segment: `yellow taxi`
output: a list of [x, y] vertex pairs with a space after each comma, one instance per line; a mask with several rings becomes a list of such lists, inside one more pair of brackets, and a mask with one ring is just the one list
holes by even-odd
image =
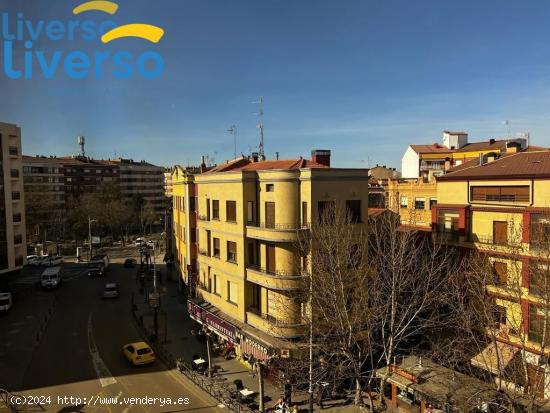
[[127, 344], [122, 347], [122, 351], [127, 360], [134, 365], [149, 364], [155, 362], [155, 355], [152, 349], [147, 343], [143, 342], [136, 342]]

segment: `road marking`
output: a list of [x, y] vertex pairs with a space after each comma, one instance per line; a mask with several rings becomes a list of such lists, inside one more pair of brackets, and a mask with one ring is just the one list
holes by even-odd
[[100, 382], [101, 386], [104, 387], [117, 383], [116, 379], [114, 378], [104, 362], [100, 356], [93, 336], [92, 323], [92, 314], [90, 311], [88, 321], [88, 342], [89, 352], [92, 359], [93, 365]]

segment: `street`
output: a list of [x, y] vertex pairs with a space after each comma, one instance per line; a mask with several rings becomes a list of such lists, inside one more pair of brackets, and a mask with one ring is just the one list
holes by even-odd
[[[122, 264], [116, 263], [111, 265], [105, 278], [91, 279], [85, 275], [84, 264], [81, 272], [73, 271], [57, 291], [27, 291], [25, 299], [15, 304], [11, 312], [0, 318], [0, 331], [15, 331], [14, 326], [25, 324], [28, 314], [17, 309], [18, 305], [31, 306], [38, 311], [53, 311], [42, 334], [34, 345], [28, 365], [19, 365], [16, 370], [22, 376], [18, 385], [0, 373], [0, 388], [5, 386], [11, 392], [26, 396], [37, 396], [47, 411], [126, 412], [171, 412], [192, 410], [202, 412], [218, 410], [215, 402], [187, 381], [177, 372], [169, 370], [157, 359], [153, 365], [136, 367], [130, 365], [122, 355], [121, 348], [124, 344], [143, 340], [135, 326], [130, 309], [131, 297], [135, 282], [136, 268], [123, 268]], [[4, 340], [2, 365], [13, 368], [17, 362], [18, 341], [14, 339], [8, 343]], [[106, 282], [118, 282], [120, 287], [120, 298], [107, 300], [102, 298], [103, 289]], [[74, 269], [77, 264], [63, 264]], [[158, 399], [132, 399], [146, 397]], [[41, 314], [34, 314], [39, 319]]]

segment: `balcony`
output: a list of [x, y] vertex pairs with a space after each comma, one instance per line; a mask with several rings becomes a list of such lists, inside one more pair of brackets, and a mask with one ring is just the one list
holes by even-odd
[[257, 309], [252, 307], [248, 307], [246, 315], [248, 324], [275, 337], [284, 338], [293, 338], [301, 336], [305, 333], [304, 324], [287, 323], [268, 314], [262, 313]]
[[270, 271], [253, 264], [247, 264], [247, 281], [257, 284], [269, 289], [274, 290], [286, 291], [291, 290], [297, 290], [302, 287], [303, 275], [297, 275], [292, 272], [282, 270]]
[[293, 223], [265, 223], [247, 223], [247, 237], [255, 239], [274, 242], [296, 242], [297, 240], [298, 231], [307, 229], [307, 227], [303, 227], [299, 224]]

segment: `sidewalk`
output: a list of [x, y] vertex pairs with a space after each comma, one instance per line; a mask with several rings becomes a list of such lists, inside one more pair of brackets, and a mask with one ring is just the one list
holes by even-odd
[[[173, 281], [167, 281], [166, 267], [158, 265], [162, 272], [162, 283], [158, 283], [157, 288], [160, 293], [161, 306], [158, 312], [158, 341], [175, 359], [182, 358], [188, 361], [192, 360], [193, 355], [198, 355], [206, 359], [207, 355], [206, 345], [190, 334], [194, 322], [188, 317], [186, 298], [178, 290], [178, 284]], [[258, 393], [259, 388], [258, 377], [249, 370], [245, 363], [236, 359], [228, 360], [222, 357], [212, 356], [212, 364], [223, 369], [215, 375], [222, 378], [226, 383], [232, 384], [234, 380], [238, 379], [242, 380], [244, 386]], [[154, 330], [154, 313], [146, 302], [145, 295], [139, 294], [139, 286], [135, 283], [134, 302], [137, 308], [137, 318], [143, 315], [143, 323], [146, 330], [152, 334]], [[266, 410], [274, 406], [283, 394], [270, 380], [264, 379], [264, 400]], [[360, 412], [360, 408], [350, 405], [329, 407], [333, 402], [329, 401], [325, 403], [325, 409], [321, 410], [315, 407], [315, 411], [338, 412]], [[293, 404], [297, 404], [301, 411], [307, 412], [307, 393], [302, 392], [292, 395]], [[152, 281], [147, 281], [145, 291], [152, 290]]]

